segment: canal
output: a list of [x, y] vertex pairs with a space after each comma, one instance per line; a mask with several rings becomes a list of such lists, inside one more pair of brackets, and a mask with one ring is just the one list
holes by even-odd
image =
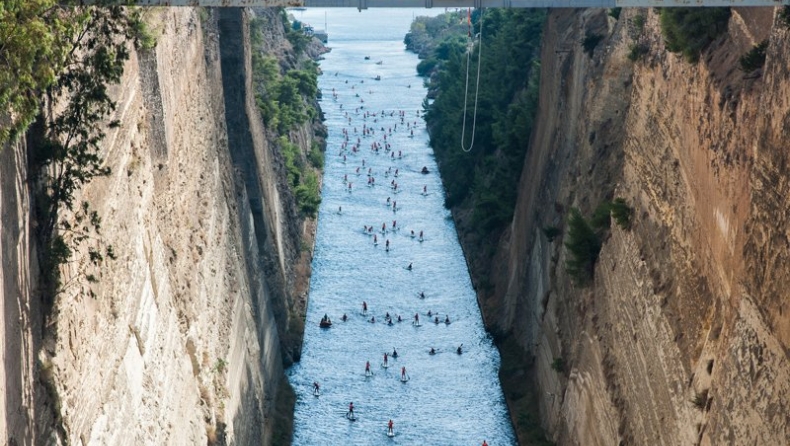
[[[327, 18], [330, 51], [321, 62], [321, 103], [329, 134], [302, 359], [287, 372], [296, 394], [294, 445], [480, 445], [485, 439], [490, 446], [516, 444], [497, 374], [500, 357], [484, 327], [453, 222], [443, 203], [441, 183], [421, 114], [425, 90], [422, 79], [416, 76], [417, 56], [406, 51], [402, 40], [414, 15], [442, 12], [430, 10], [380, 9], [373, 11], [308, 9], [294, 12], [295, 18], [320, 29]], [[324, 314], [332, 320], [331, 328], [318, 327]], [[354, 403], [355, 422], [346, 418], [350, 401]], [[395, 437], [386, 437], [388, 420], [392, 420]], [[320, 383], [320, 396], [313, 396], [313, 382]], [[382, 367], [387, 352], [389, 368]], [[365, 373], [366, 362], [370, 363], [370, 376]], [[417, 313], [420, 325], [413, 323]]]

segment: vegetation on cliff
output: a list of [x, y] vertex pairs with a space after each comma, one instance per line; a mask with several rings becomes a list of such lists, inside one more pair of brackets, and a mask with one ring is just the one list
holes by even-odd
[[764, 65], [766, 57], [766, 51], [769, 41], [766, 39], [753, 47], [749, 52], [740, 57], [739, 62], [741, 68], [744, 72], [749, 73], [758, 69]]
[[[93, 62], [103, 62], [95, 58], [105, 57], [105, 69], [114, 70], [109, 58], [117, 55], [119, 61], [124, 61], [127, 56], [123, 42], [128, 39], [133, 40], [137, 46], [149, 48], [155, 44], [143, 21], [139, 10], [128, 10], [118, 6], [105, 6], [101, 8], [87, 8], [70, 5], [68, 1], [44, 0], [12, 0], [0, 3], [0, 92], [0, 108], [6, 115], [0, 127], [0, 144], [14, 138], [25, 131], [40, 113], [42, 101], [49, 88], [61, 91], [69, 87], [64, 79], [80, 67]], [[99, 43], [110, 45], [105, 48], [94, 47]]]
[[[30, 179], [35, 198], [36, 235], [39, 243], [43, 283], [41, 289], [45, 303], [51, 305], [56, 294], [64, 288], [60, 276], [60, 266], [68, 262], [76, 249], [86, 249], [90, 263], [80, 266], [77, 277], [83, 278], [69, 282], [81, 287], [83, 292], [92, 296], [90, 284], [99, 280], [98, 268], [104, 259], [115, 257], [111, 246], [105, 246], [100, 238], [101, 218], [88, 202], [78, 202], [78, 191], [94, 178], [109, 175], [99, 151], [106, 129], [119, 125], [116, 121], [105, 122], [114, 113], [116, 105], [107, 92], [109, 85], [119, 82], [129, 55], [128, 42], [148, 49], [155, 44], [138, 11], [117, 6], [79, 7], [51, 0], [5, 2], [0, 7], [0, 91], [0, 105], [6, 113], [0, 131], [0, 143], [6, 142], [23, 133], [36, 121], [28, 139]], [[40, 114], [46, 105], [48, 113]]]
[[[467, 39], [467, 27], [460, 27], [454, 36], [439, 32], [442, 41], [436, 45], [432, 56], [438, 60], [438, 72], [430, 82], [439, 92], [433, 104], [426, 103], [426, 120], [446, 191], [446, 207], [472, 212], [470, 226], [467, 230], [479, 240], [486, 256], [492, 254], [494, 241], [512, 218], [517, 190], [513, 185], [518, 183], [536, 112], [539, 81], [538, 56], [545, 11], [488, 9], [483, 18], [482, 43], [476, 43], [467, 59], [467, 45], [458, 43]], [[477, 59], [482, 47], [479, 89], [475, 102]], [[471, 16], [473, 30], [479, 30], [480, 13], [476, 12]], [[443, 26], [458, 19], [439, 16], [436, 20]], [[421, 39], [413, 26], [412, 39]], [[468, 149], [471, 144], [471, 152], [462, 150], [462, 138]], [[425, 25], [426, 30], [442, 27]], [[466, 121], [466, 135], [461, 134]]]
[[[298, 126], [310, 122], [315, 122], [319, 116], [315, 100], [318, 93], [318, 67], [315, 62], [305, 57], [300, 57], [297, 68], [283, 69], [276, 57], [252, 50], [253, 76], [257, 104], [267, 128], [275, 131], [280, 135], [276, 141], [285, 162], [288, 184], [295, 197], [300, 213], [304, 216], [315, 218], [321, 200], [320, 193], [320, 183], [316, 170], [323, 168], [323, 154], [318, 146], [312, 145], [310, 152], [303, 156], [299, 147], [290, 141], [287, 135]], [[293, 29], [283, 11], [282, 16], [285, 38], [291, 43], [294, 53], [302, 56], [311, 39], [300, 31]], [[263, 42], [263, 23], [261, 19], [253, 19], [250, 23], [250, 32], [253, 48], [260, 48]]]
[[[630, 230], [633, 211], [623, 198], [618, 198], [613, 201], [604, 201], [596, 208], [588, 222], [577, 208], [572, 208], [567, 221], [567, 238], [565, 244], [569, 257], [566, 261], [566, 270], [576, 286], [585, 286], [593, 280], [595, 264], [602, 247], [602, 241], [611, 226], [611, 219], [614, 218], [616, 223], [624, 230]], [[553, 240], [548, 231], [544, 229], [544, 233], [550, 240]], [[559, 234], [551, 232], [555, 236]]]
[[466, 46], [466, 40], [470, 27], [467, 14], [459, 12], [449, 12], [436, 17], [418, 17], [413, 21], [407, 34], [404, 39], [407, 49], [418, 54], [421, 60], [417, 67], [418, 74], [422, 76], [429, 76], [438, 66], [441, 62], [447, 60], [451, 51], [462, 51]]
[[660, 13], [660, 21], [662, 33], [668, 51], [682, 54], [688, 62], [693, 63], [698, 61], [701, 51], [719, 36], [726, 31], [731, 12], [729, 8], [661, 8]]

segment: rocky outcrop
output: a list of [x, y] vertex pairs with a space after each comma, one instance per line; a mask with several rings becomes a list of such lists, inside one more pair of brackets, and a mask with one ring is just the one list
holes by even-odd
[[[63, 272], [65, 285], [44, 328], [35, 325], [35, 259], [31, 257], [30, 200], [27, 196], [24, 149], [2, 151], [1, 192], [5, 373], [3, 378], [5, 419], [1, 430], [10, 444], [40, 444], [50, 437], [76, 444], [272, 444], [276, 399], [284, 381], [283, 358], [297, 355], [309, 272], [309, 251], [301, 248], [312, 245], [312, 224], [296, 214], [292, 196], [282, 188], [285, 183], [281, 157], [268, 142], [251, 88], [248, 11], [240, 9], [206, 10], [167, 7], [147, 16], [158, 37], [155, 49], [133, 53], [121, 83], [113, 89], [120, 128], [107, 130], [102, 154], [113, 173], [86, 186], [79, 197], [90, 202], [103, 218], [101, 242], [112, 245], [117, 259], [105, 261], [94, 287], [95, 299], [82, 292], [80, 266], [88, 261], [87, 252], [78, 252]], [[295, 132], [306, 153], [312, 146], [312, 128], [310, 123]], [[52, 391], [51, 411], [34, 410], [38, 395], [47, 395], [42, 385]], [[281, 336], [294, 338], [283, 348]]]
[[[532, 359], [543, 423], [558, 444], [780, 444], [790, 437], [788, 413], [790, 320], [782, 298], [788, 279], [787, 178], [786, 136], [790, 82], [787, 57], [787, 28], [774, 19], [773, 9], [735, 9], [726, 35], [713, 42], [696, 66], [665, 50], [655, 10], [624, 10], [618, 21], [600, 10], [552, 11], [546, 27], [542, 57], [540, 109], [522, 174], [514, 221], [503, 237], [490, 272], [495, 291], [480, 297], [491, 330], [514, 337]], [[566, 257], [562, 236], [550, 243], [541, 229], [551, 226], [562, 227], [569, 207], [578, 207], [588, 216], [601, 200], [622, 197], [636, 210], [631, 231], [612, 226], [596, 266], [594, 284], [586, 288], [574, 287], [564, 267]], [[752, 74], [738, 70], [738, 58], [766, 37], [769, 42], [765, 67]], [[606, 36], [588, 57], [579, 43], [591, 33]], [[650, 50], [635, 64], [626, 58], [636, 38]], [[635, 25], [637, 15], [646, 19], [644, 29]], [[562, 372], [555, 361], [559, 357], [566, 364]]]

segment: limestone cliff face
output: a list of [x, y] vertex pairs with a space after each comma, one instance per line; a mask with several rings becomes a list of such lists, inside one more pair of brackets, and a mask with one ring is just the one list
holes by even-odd
[[[608, 445], [617, 444], [783, 444], [790, 436], [790, 319], [785, 298], [790, 267], [788, 256], [788, 184], [787, 132], [790, 127], [790, 78], [787, 28], [774, 19], [774, 9], [735, 9], [726, 35], [713, 43], [695, 66], [664, 50], [656, 10], [625, 10], [617, 22], [602, 11], [554, 11], [548, 20], [542, 57], [540, 110], [523, 171], [514, 222], [501, 241], [491, 275], [496, 287], [486, 305], [490, 327], [512, 334], [534, 359], [543, 423], [558, 444]], [[633, 229], [627, 231], [613, 225], [597, 264], [593, 286], [574, 288], [564, 267], [566, 256], [561, 237], [550, 243], [540, 229], [549, 226], [561, 227], [571, 205], [588, 215], [602, 199], [623, 196], [635, 210]], [[765, 67], [749, 76], [738, 70], [738, 58], [765, 38], [769, 41]], [[578, 44], [588, 33], [606, 35], [590, 58]], [[635, 64], [625, 57], [636, 38], [647, 45], [649, 53]], [[559, 373], [551, 368], [555, 357], [564, 359], [567, 373]], [[641, 34], [633, 23], [637, 14], [648, 19]]]
[[[160, 34], [154, 50], [132, 54], [121, 84], [114, 89], [121, 128], [108, 130], [103, 155], [113, 175], [92, 182], [81, 194], [103, 216], [102, 241], [113, 245], [117, 259], [104, 263], [92, 299], [80, 291], [80, 266], [88, 261], [86, 253], [78, 253], [64, 272], [65, 291], [59, 295], [46, 329], [33, 333], [29, 306], [37, 291], [28, 271], [35, 269], [29, 255], [29, 200], [24, 186], [24, 160], [2, 165], [3, 292], [6, 358], [24, 349], [22, 365], [5, 362], [5, 418], [0, 424], [11, 444], [41, 444], [45, 438], [67, 438], [71, 444], [272, 444], [274, 404], [283, 377], [283, 352], [291, 356], [298, 339], [283, 348], [281, 336], [301, 336], [300, 298], [309, 277], [309, 253], [301, 251], [302, 244], [313, 245], [311, 228], [298, 217], [285, 183], [281, 157], [267, 141], [251, 89], [249, 36], [247, 25], [249, 10], [227, 9], [206, 14], [190, 8], [162, 8], [149, 17]], [[38, 391], [36, 381], [47, 383], [55, 395], [48, 410], [31, 410]], [[296, 132], [308, 151], [312, 143], [310, 125]], [[39, 423], [30, 419], [38, 412], [51, 414], [58, 422]], [[18, 329], [29, 339], [45, 341], [20, 345]], [[24, 151], [5, 151], [3, 158], [23, 156]]]

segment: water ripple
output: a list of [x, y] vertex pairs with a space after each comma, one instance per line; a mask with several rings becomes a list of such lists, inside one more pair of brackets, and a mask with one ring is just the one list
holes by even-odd
[[[405, 445], [480, 445], [485, 438], [491, 446], [516, 444], [498, 380], [499, 356], [484, 328], [452, 220], [443, 205], [444, 196], [423, 120], [417, 116], [425, 93], [421, 79], [415, 76], [416, 56], [403, 50], [402, 38], [411, 19], [412, 11], [392, 10], [383, 15], [331, 10], [334, 17], [342, 17], [342, 26], [330, 26], [331, 51], [321, 63], [324, 74], [319, 81], [323, 96], [321, 104], [329, 131], [325, 171], [302, 358], [288, 373], [297, 394], [294, 445], [370, 445], [386, 443]], [[404, 157], [393, 160], [388, 153], [373, 154], [369, 147], [374, 140], [384, 144], [382, 128], [394, 130], [386, 139]], [[360, 153], [340, 155], [344, 128], [361, 139]], [[350, 401], [355, 403], [358, 420], [350, 423], [344, 416]], [[390, 368], [382, 368], [383, 354], [396, 348], [400, 356], [389, 360]], [[317, 324], [325, 313], [335, 322], [331, 329], [320, 329]], [[385, 434], [388, 419], [394, 420], [396, 437], [388, 439]], [[360, 134], [364, 123], [377, 129], [374, 136], [365, 138]], [[384, 324], [385, 313], [404, 318], [402, 323]], [[316, 22], [324, 17], [323, 9], [304, 12]], [[379, 242], [375, 247], [371, 235], [362, 233], [365, 225], [373, 227]], [[322, 396], [312, 396], [312, 381], [321, 382]], [[388, 115], [363, 120], [364, 111], [379, 113], [384, 110]], [[377, 181], [373, 188], [366, 185], [368, 167]], [[394, 213], [386, 203], [387, 197], [398, 202], [399, 210]], [[379, 232], [384, 222], [389, 229], [395, 219], [398, 231]], [[406, 367], [409, 379], [405, 384], [399, 380], [401, 367]], [[384, 176], [388, 168], [399, 169], [399, 177]], [[365, 362], [369, 361], [374, 375], [365, 377]], [[439, 314], [440, 323], [433, 323], [427, 312]], [[416, 327], [411, 322], [417, 312], [423, 325]], [[394, 178], [400, 190], [397, 194], [388, 186]], [[424, 230], [424, 242], [409, 235]], [[419, 172], [424, 165], [432, 172], [426, 176]], [[406, 115], [403, 125], [397, 113], [402, 110]], [[362, 301], [368, 304], [368, 313], [362, 313]], [[458, 346], [463, 344], [463, 355], [455, 354]], [[347, 323], [340, 320], [343, 313], [349, 316]], [[353, 185], [350, 193], [344, 175]], [[385, 250], [386, 239], [390, 241], [390, 251]], [[433, 346], [437, 354], [427, 354]], [[442, 323], [449, 316], [451, 324]]]

